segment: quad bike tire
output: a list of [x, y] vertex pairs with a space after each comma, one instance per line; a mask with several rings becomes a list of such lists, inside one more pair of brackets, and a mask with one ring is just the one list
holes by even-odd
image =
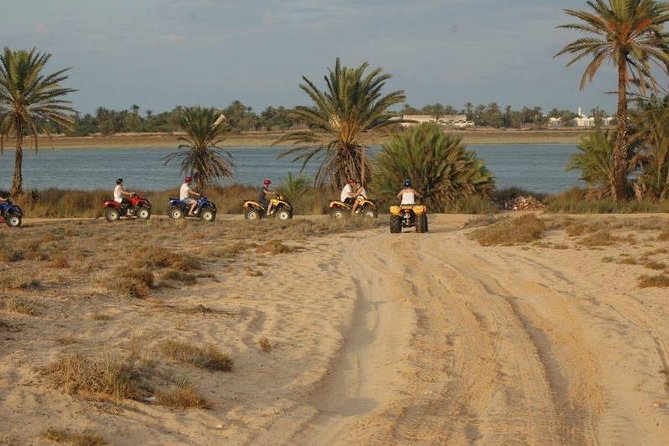
[[276, 214], [276, 218], [281, 221], [286, 221], [292, 219], [292, 213], [287, 209], [285, 208], [281, 208], [277, 210]]
[[181, 219], [185, 217], [185, 215], [181, 208], [174, 206], [169, 208], [168, 213], [168, 217], [169, 217], [176, 220]]
[[427, 232], [427, 217], [425, 214], [421, 214], [416, 216], [416, 232], [419, 233], [423, 233]]
[[105, 213], [105, 219], [109, 222], [114, 222], [120, 219], [120, 211], [117, 209], [113, 208], [109, 208]]
[[200, 216], [203, 221], [207, 222], [211, 222], [215, 221], [216, 217], [216, 212], [211, 209], [205, 209], [201, 211]]
[[144, 220], [148, 220], [150, 218], [151, 214], [151, 209], [147, 207], [140, 207], [136, 212], [136, 216], [140, 219]]
[[331, 217], [338, 220], [342, 219], [346, 217], [346, 213], [340, 208], [333, 208], [329, 213]]
[[245, 219], [248, 221], [259, 221], [262, 217], [261, 211], [255, 208], [249, 208], [245, 213]]
[[361, 211], [361, 215], [366, 218], [375, 219], [379, 216], [377, 210], [370, 207], [367, 207]]
[[401, 216], [399, 216], [391, 215], [390, 220], [390, 232], [393, 233], [401, 233], [402, 229], [402, 220]]
[[5, 220], [6, 224], [10, 227], [20, 227], [22, 223], [22, 217], [18, 215], [8, 215]]

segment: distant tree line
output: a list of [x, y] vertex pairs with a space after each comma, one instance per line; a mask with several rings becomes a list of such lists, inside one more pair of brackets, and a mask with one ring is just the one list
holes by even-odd
[[[511, 106], [501, 107], [495, 102], [486, 105], [466, 103], [464, 108], [458, 109], [452, 106], [438, 103], [426, 105], [418, 109], [407, 104], [395, 114], [426, 114], [438, 117], [446, 115], [463, 114], [478, 127], [508, 128], [545, 127], [551, 117], [562, 118], [562, 125], [566, 127], [573, 126], [572, 119], [578, 115], [568, 110], [551, 109], [547, 114], [539, 107], [524, 106], [519, 110], [514, 110]], [[179, 106], [170, 111], [155, 113], [152, 109], [142, 110], [139, 105], [132, 105], [128, 110], [114, 110], [102, 107], [97, 108], [94, 114], [76, 114], [73, 128], [65, 132], [71, 136], [84, 136], [97, 133], [105, 135], [128, 132], [173, 132], [179, 130], [179, 120], [185, 107]], [[296, 121], [293, 108], [267, 106], [262, 112], [257, 113], [250, 107], [237, 100], [219, 111], [226, 116], [229, 130], [234, 132], [249, 131], [266, 131], [285, 130], [302, 127], [305, 123]], [[601, 118], [609, 115], [595, 108], [589, 115]], [[59, 128], [52, 128], [56, 133]]]

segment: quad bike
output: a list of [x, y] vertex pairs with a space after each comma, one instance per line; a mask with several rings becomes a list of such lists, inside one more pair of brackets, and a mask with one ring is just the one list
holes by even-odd
[[408, 227], [415, 227], [417, 233], [423, 233], [428, 232], [428, 228], [427, 207], [423, 205], [416, 204], [412, 205], [390, 206], [390, 233], [401, 233], [403, 228]]
[[8, 200], [0, 204], [0, 223], [6, 223], [10, 227], [20, 227], [22, 223], [22, 211], [20, 207], [12, 202], [8, 198]]
[[216, 205], [205, 196], [201, 196], [197, 199], [197, 203], [192, 216], [188, 216], [190, 206], [183, 201], [177, 198], [169, 198], [168, 216], [173, 219], [179, 219], [187, 217], [196, 217], [208, 222], [213, 222], [216, 217]]
[[108, 200], [104, 201], [103, 207], [105, 210], [105, 219], [110, 222], [118, 221], [122, 217], [134, 218], [135, 217], [144, 220], [148, 220], [151, 215], [151, 204], [149, 200], [136, 194], [132, 194], [128, 200], [130, 203], [119, 203], [113, 200]]
[[266, 217], [275, 217], [283, 222], [293, 218], [293, 208], [286, 196], [278, 194], [274, 198], [270, 198], [270, 201], [272, 208], [269, 215], [267, 215], [266, 209], [262, 204], [257, 201], [253, 201], [249, 200], [244, 202], [243, 207], [246, 220], [251, 221], [256, 221]]
[[[372, 201], [363, 196], [357, 197], [358, 202], [358, 206], [356, 210], [355, 215], [374, 219], [378, 217], [377, 205]], [[330, 210], [329, 213], [331, 217], [338, 219], [343, 218], [350, 215], [353, 207], [352, 205], [344, 202], [335, 200], [330, 202], [329, 205]]]

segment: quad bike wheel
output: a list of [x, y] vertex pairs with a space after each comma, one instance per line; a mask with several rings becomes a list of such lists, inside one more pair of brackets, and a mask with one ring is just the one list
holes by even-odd
[[168, 214], [169, 217], [176, 220], [179, 219], [184, 218], [184, 212], [178, 207], [174, 206], [169, 209]]
[[259, 210], [255, 208], [250, 208], [246, 211], [245, 215], [245, 219], [249, 221], [259, 221], [261, 218], [261, 214]]
[[216, 212], [215, 212], [211, 209], [205, 209], [201, 211], [201, 215], [200, 215], [202, 220], [208, 222], [212, 222], [215, 220], [216, 216]]
[[109, 222], [113, 222], [119, 220], [120, 216], [120, 211], [114, 208], [110, 208], [106, 211], [105, 215], [105, 219]]
[[427, 232], [427, 216], [424, 214], [420, 214], [416, 216], [416, 232], [419, 233], [423, 233]]
[[281, 207], [276, 213], [276, 218], [281, 221], [286, 221], [292, 218], [292, 214], [288, 209]]
[[402, 218], [401, 216], [391, 215], [390, 220], [390, 232], [393, 233], [401, 233], [402, 229]]
[[365, 218], [375, 219], [378, 217], [378, 213], [376, 209], [370, 207], [366, 207], [366, 208], [362, 210], [362, 216], [367, 217]]
[[22, 219], [21, 216], [15, 215], [11, 215], [7, 217], [5, 221], [8, 226], [11, 227], [20, 227], [22, 223]]
[[145, 207], [141, 207], [137, 210], [136, 214], [139, 219], [145, 220], [149, 219], [151, 215], [151, 211], [150, 208]]
[[340, 208], [333, 208], [330, 212], [330, 216], [335, 219], [342, 219], [346, 217], [346, 215], [344, 211]]

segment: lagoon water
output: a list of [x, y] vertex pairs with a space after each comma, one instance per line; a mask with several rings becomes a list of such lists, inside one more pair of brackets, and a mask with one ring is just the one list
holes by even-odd
[[[113, 189], [115, 178], [124, 177], [127, 189], [143, 191], [178, 188], [182, 179], [176, 164], [164, 166], [162, 158], [175, 150], [152, 148], [148, 149], [41, 149], [37, 154], [32, 150], [24, 150], [24, 188], [28, 190], [54, 187], [59, 188], [91, 190], [96, 189]], [[565, 172], [565, 167], [571, 154], [576, 153], [576, 145], [539, 144], [493, 144], [467, 146], [480, 156], [495, 176], [498, 188], [517, 187], [540, 193], [557, 193], [575, 185], [581, 185], [577, 172]], [[229, 148], [235, 164], [235, 173], [232, 180], [226, 180], [224, 184], [233, 183], [259, 185], [264, 177], [271, 177], [278, 185], [288, 173], [299, 174], [301, 164], [291, 162], [291, 157], [277, 158], [286, 148], [269, 147], [247, 148]], [[7, 150], [0, 158], [0, 189], [9, 190], [14, 162], [14, 150]], [[319, 164], [313, 162], [304, 169], [307, 175], [313, 174]], [[372, 154], [379, 149], [371, 149]]]

